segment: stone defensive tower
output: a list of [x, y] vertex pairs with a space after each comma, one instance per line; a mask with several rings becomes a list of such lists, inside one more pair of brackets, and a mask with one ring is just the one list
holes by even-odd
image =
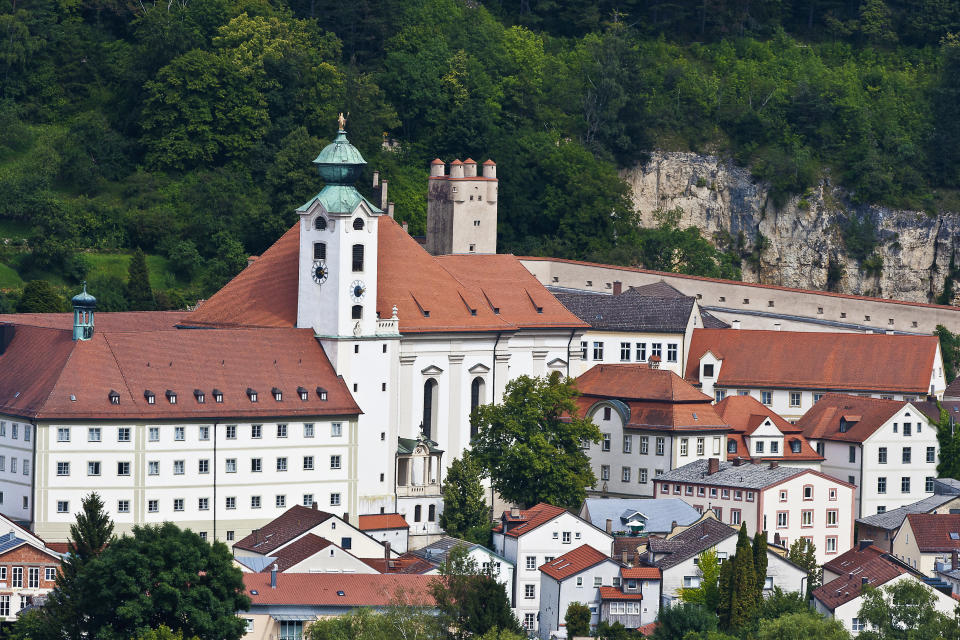
[[445, 173], [445, 163], [438, 158], [431, 163], [428, 193], [426, 248], [433, 255], [465, 253], [496, 254], [497, 220], [497, 189], [496, 164], [488, 159], [482, 165], [482, 175], [478, 174], [476, 162], [469, 158], [463, 162], [458, 159], [450, 163], [449, 173]]

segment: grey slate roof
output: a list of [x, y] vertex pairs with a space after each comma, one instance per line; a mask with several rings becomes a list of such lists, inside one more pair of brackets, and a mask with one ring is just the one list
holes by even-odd
[[487, 553], [512, 566], [513, 563], [483, 546], [466, 540], [459, 539], [449, 536], [443, 536], [438, 540], [430, 544], [418, 549], [408, 552], [431, 563], [439, 565], [445, 562], [450, 551], [455, 547], [459, 545], [465, 546], [469, 550], [476, 548], [480, 548]]
[[739, 466], [734, 466], [733, 462], [719, 461], [719, 471], [711, 475], [707, 475], [708, 460], [698, 460], [663, 474], [655, 479], [656, 481], [701, 483], [716, 486], [723, 486], [742, 489], [761, 489], [807, 471], [806, 469], [781, 466], [772, 469], [766, 464], [743, 463]]
[[960, 495], [960, 481], [952, 478], [939, 478], [934, 480], [934, 493], [940, 495]]
[[908, 514], [917, 513], [929, 513], [934, 509], [957, 497], [956, 495], [938, 495], [934, 494], [908, 505], [882, 513], [875, 514], [857, 519], [857, 522], [870, 526], [891, 531], [900, 527]]
[[737, 535], [737, 530], [712, 518], [708, 518], [671, 538], [667, 540], [651, 538], [648, 543], [650, 550], [656, 553], [669, 553], [669, 555], [653, 564], [663, 570], [668, 569], [714, 546], [729, 537]]
[[626, 292], [645, 296], [667, 298], [672, 298], [689, 297], [662, 279], [654, 283], [638, 286], [629, 287]]
[[253, 573], [258, 573], [277, 562], [278, 558], [266, 556], [239, 556], [234, 558], [235, 561], [251, 570]]
[[628, 290], [617, 296], [593, 293], [556, 293], [556, 297], [566, 308], [595, 329], [607, 330], [648, 331], [666, 333], [684, 333], [695, 301], [694, 297], [654, 297]]
[[10, 532], [0, 537], [0, 553], [2, 553], [26, 543], [26, 541], [16, 536], [14, 532]]
[[644, 533], [670, 533], [673, 521], [680, 525], [686, 525], [696, 521], [701, 516], [694, 508], [681, 499], [671, 498], [646, 499], [640, 498], [586, 498], [584, 505], [589, 519], [594, 526], [604, 530], [607, 518], [612, 521], [613, 531], [621, 531], [626, 529], [626, 523], [634, 512], [640, 512], [646, 519]]
[[723, 329], [730, 328], [730, 325], [724, 321], [714, 316], [701, 308], [701, 316], [704, 328], [721, 328]]

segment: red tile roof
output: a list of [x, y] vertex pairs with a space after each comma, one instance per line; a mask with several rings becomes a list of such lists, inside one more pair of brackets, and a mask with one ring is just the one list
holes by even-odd
[[629, 420], [626, 426], [632, 428], [677, 430], [728, 430], [728, 425], [716, 412], [711, 398], [702, 393], [671, 371], [663, 369], [650, 369], [648, 365], [640, 364], [596, 365], [576, 379], [576, 387], [582, 395], [575, 400], [582, 415], [600, 399], [615, 399], [626, 403], [630, 410]]
[[362, 531], [369, 531], [395, 529], [409, 529], [409, 525], [402, 515], [396, 513], [388, 514], [360, 515], [358, 528]]
[[556, 580], [563, 580], [610, 559], [609, 556], [595, 549], [589, 545], [585, 544], [539, 567], [540, 571]]
[[[907, 404], [907, 402], [840, 394], [826, 394], [796, 422], [797, 426], [803, 429], [804, 436], [809, 439], [821, 439], [851, 442], [862, 442], [868, 438], [897, 412]], [[848, 419], [857, 418], [844, 433], [840, 431], [841, 419]], [[926, 417], [919, 411], [915, 411], [915, 419], [926, 421]]]
[[832, 390], [883, 391], [924, 394], [928, 391], [933, 364], [939, 343], [937, 336], [712, 329], [694, 329], [685, 376], [688, 381], [699, 382], [700, 359], [708, 350], [723, 359], [716, 382], [717, 387], [751, 387]]
[[[310, 329], [165, 330], [141, 332], [96, 332], [90, 341], [73, 341], [70, 331], [15, 325], [13, 339], [0, 358], [0, 411], [13, 415], [45, 419], [151, 419], [274, 416], [350, 416], [360, 412], [345, 384], [337, 375]], [[258, 392], [258, 403], [251, 402], [245, 391], [250, 387]], [[212, 389], [223, 391], [223, 403], [215, 403]], [[177, 394], [177, 404], [171, 404], [165, 395], [167, 389]], [[276, 401], [270, 391], [275, 387], [282, 391], [282, 401]], [[297, 392], [299, 386], [309, 391], [306, 401], [301, 400]], [[321, 400], [316, 391], [319, 386], [327, 390], [327, 400]], [[205, 403], [199, 403], [193, 393], [198, 389], [204, 393]], [[148, 390], [155, 394], [155, 404], [149, 404], [144, 393]], [[111, 390], [119, 395], [119, 404], [112, 404], [109, 397]]]
[[258, 532], [250, 534], [234, 544], [235, 548], [256, 552], [262, 555], [267, 555], [334, 516], [329, 513], [298, 505], [295, 505], [267, 524], [260, 528]]
[[361, 561], [382, 574], [423, 574], [437, 569], [437, 565], [422, 558], [409, 553], [406, 553], [396, 558], [392, 558], [389, 562], [384, 558], [361, 558]]
[[852, 548], [840, 555], [835, 557], [823, 565], [824, 569], [833, 573], [840, 574], [848, 573], [852, 569], [871, 555], [876, 556], [882, 556], [885, 552], [880, 548], [872, 544], [864, 549], [860, 549], [857, 547]]
[[855, 599], [861, 595], [865, 578], [868, 585], [875, 588], [880, 586], [902, 574], [907, 573], [906, 569], [886, 557], [870, 549], [865, 551], [854, 550], [845, 554], [847, 558], [845, 571], [836, 579], [815, 589], [812, 595], [831, 611], [842, 605]]
[[[504, 516], [511, 524], [508, 528], [508, 530], [504, 535], [511, 537], [518, 537], [533, 530], [566, 512], [565, 509], [545, 503], [540, 503], [529, 509], [521, 510], [519, 518], [514, 518], [510, 516], [510, 512], [505, 512]], [[502, 525], [494, 529], [495, 532], [502, 531]], [[513, 524], [511, 523], [520, 522], [520, 524]]]
[[[734, 432], [728, 434], [728, 441], [732, 440], [736, 442], [736, 452], [727, 452], [728, 459], [739, 457], [752, 461], [762, 461], [770, 459], [789, 461], [821, 461], [825, 458], [817, 453], [802, 434], [802, 428], [787, 421], [753, 397], [736, 395], [728, 396], [713, 407]], [[748, 446], [745, 437], [750, 435], [768, 419], [784, 436], [782, 456], [754, 456]], [[791, 444], [795, 440], [800, 443], [800, 452], [794, 453]]]
[[619, 588], [615, 587], [601, 586], [599, 589], [601, 600], [613, 600], [617, 601], [624, 600], [642, 600], [642, 594], [638, 593], [625, 593]]
[[[314, 534], [308, 534], [292, 542], [272, 555], [277, 558], [278, 571], [283, 572], [334, 544], [328, 540]], [[273, 565], [264, 568], [263, 571], [269, 573]]]
[[641, 635], [647, 637], [651, 636], [655, 631], [659, 623], [655, 621], [642, 626], [637, 628], [637, 632]]
[[655, 580], [660, 579], [660, 569], [656, 567], [650, 567], [639, 566], [635, 567], [625, 567], [620, 570], [621, 576], [626, 579]]
[[[960, 548], [960, 514], [946, 514], [912, 513], [906, 516], [914, 535], [919, 550], [924, 553], [931, 552], [948, 552]], [[951, 539], [951, 534], [957, 537]]]
[[[152, 311], [122, 312], [103, 312], [97, 311], [94, 318], [96, 330], [108, 332], [174, 330], [179, 323], [190, 316], [189, 311]], [[0, 322], [15, 324], [66, 330], [73, 330], [73, 313], [39, 313], [33, 314], [25, 313], [23, 314], [5, 314], [0, 317]]]
[[277, 588], [270, 588], [270, 577], [269, 573], [245, 573], [242, 578], [252, 605], [300, 605], [357, 607], [364, 606], [385, 606], [395, 603], [398, 590], [403, 592], [405, 604], [417, 606], [434, 606], [435, 602], [431, 593], [431, 586], [436, 578], [432, 576], [393, 574], [332, 574], [328, 573], [282, 574], [277, 576]]

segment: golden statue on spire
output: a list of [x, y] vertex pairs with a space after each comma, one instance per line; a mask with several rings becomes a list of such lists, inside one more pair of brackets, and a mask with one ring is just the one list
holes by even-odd
[[346, 120], [343, 113], [341, 111], [338, 116], [338, 126], [340, 130], [344, 130], [345, 126]]

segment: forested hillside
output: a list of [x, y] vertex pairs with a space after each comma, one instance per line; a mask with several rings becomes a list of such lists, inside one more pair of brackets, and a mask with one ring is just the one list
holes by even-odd
[[[495, 158], [500, 179], [500, 250], [591, 259], [737, 278], [743, 261], [756, 260], [756, 248], [727, 237], [719, 250], [697, 230], [676, 228], [677, 216], [664, 212], [657, 227], [642, 229], [618, 170], [642, 163], [652, 149], [709, 152], [734, 159], [769, 184], [774, 204], [807, 189], [825, 175], [848, 190], [853, 200], [928, 211], [956, 210], [960, 163], [960, 37], [960, 3], [949, 0], [658, 0], [596, 1], [331, 0], [0, 0], [0, 285], [4, 310], [16, 308], [24, 282], [43, 278], [65, 293], [85, 278], [106, 309], [183, 306], [214, 291], [295, 221], [293, 209], [323, 187], [310, 162], [333, 134], [338, 111], [348, 112], [349, 138], [387, 180], [397, 213], [415, 233], [424, 231], [427, 165], [432, 158]], [[130, 260], [137, 247], [145, 252], [155, 299], [141, 294], [144, 259]], [[870, 235], [852, 221], [851, 243]]]

